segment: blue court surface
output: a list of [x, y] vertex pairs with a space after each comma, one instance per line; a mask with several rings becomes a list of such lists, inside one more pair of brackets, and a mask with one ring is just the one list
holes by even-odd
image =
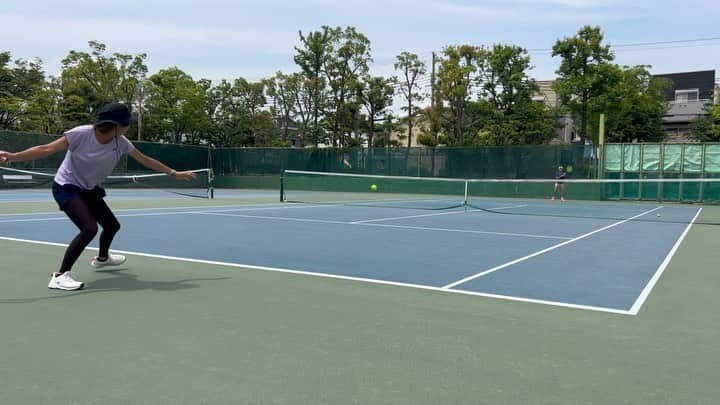
[[[122, 227], [111, 249], [133, 254], [159, 256], [187, 262], [207, 262], [219, 265], [331, 277], [425, 289], [430, 293], [456, 293], [632, 315], [637, 314], [690, 227], [698, 207], [673, 207], [673, 215], [685, 217], [687, 221], [667, 222], [637, 220], [652, 217], [668, 209], [660, 205], [637, 204], [597, 205], [590, 209], [618, 210], [620, 218], [608, 219], [527, 215], [535, 206], [551, 204], [547, 201], [527, 201], [522, 205], [525, 215], [510, 215], [463, 208], [435, 211], [413, 209], [324, 204], [200, 205], [180, 208], [116, 209]], [[73, 224], [60, 212], [45, 211], [25, 214], [0, 214], [0, 237], [66, 245], [77, 234]], [[48, 201], [48, 190], [3, 193], [1, 201]], [[114, 190], [110, 202], [136, 198], [136, 194]], [[256, 197], [270, 194], [266, 192], [237, 191], [237, 195]], [[585, 203], [568, 201], [562, 209], [582, 208]], [[487, 207], [507, 205], [507, 201], [486, 200]]]

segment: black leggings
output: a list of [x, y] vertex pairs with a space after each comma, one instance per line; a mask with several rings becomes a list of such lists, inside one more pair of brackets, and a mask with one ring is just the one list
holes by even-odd
[[98, 223], [102, 226], [103, 230], [100, 237], [99, 257], [108, 257], [110, 245], [115, 235], [120, 230], [120, 224], [115, 216], [102, 198], [84, 198], [79, 196], [66, 202], [63, 209], [66, 214], [79, 229], [80, 233], [76, 236], [70, 244], [67, 249], [60, 268], [59, 273], [70, 271], [73, 265], [98, 232]]

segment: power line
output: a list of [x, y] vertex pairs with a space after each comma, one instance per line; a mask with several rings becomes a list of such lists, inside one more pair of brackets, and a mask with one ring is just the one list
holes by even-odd
[[[640, 47], [640, 49], [635, 50], [642, 50], [642, 47], [658, 45], [662, 45], [686, 43], [688, 45], [677, 46], [678, 48], [685, 47], [692, 47], [716, 45], [718, 44], [707, 44], [693, 45], [688, 43], [701, 42], [718, 41], [720, 37], [711, 37], [707, 38], [700, 38], [680, 40], [659, 41], [651, 42], [626, 43], [624, 44], [609, 44], [611, 48]], [[535, 53], [552, 52], [553, 48], [544, 48], [540, 49], [527, 49], [528, 53]], [[663, 48], [650, 48], [653, 49], [665, 49]]]
[[709, 38], [702, 38], [682, 40], [664, 41], [649, 42], [643, 43], [628, 44], [624, 44], [612, 45], [615, 47], [640, 46], [651, 45], [660, 45], [676, 43], [693, 42], [711, 41], [720, 40], [720, 37], [713, 37]]

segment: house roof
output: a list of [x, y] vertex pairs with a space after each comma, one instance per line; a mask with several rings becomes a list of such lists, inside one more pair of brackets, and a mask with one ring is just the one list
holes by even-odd
[[675, 100], [675, 90], [699, 89], [699, 100], [713, 99], [715, 82], [715, 70], [706, 70], [704, 71], [685, 72], [653, 75], [656, 77], [660, 77], [668, 79], [673, 83], [673, 86], [665, 91], [665, 97], [667, 101]]

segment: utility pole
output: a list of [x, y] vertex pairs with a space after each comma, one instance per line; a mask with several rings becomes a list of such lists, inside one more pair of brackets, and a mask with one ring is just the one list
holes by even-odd
[[138, 120], [138, 141], [142, 141], [142, 124], [143, 104], [143, 97], [144, 99], [143, 92], [143, 87], [140, 83], [139, 86], [139, 99]]
[[431, 108], [435, 108], [435, 98], [434, 94], [435, 90], [435, 73], [436, 55], [434, 51], [432, 53], [431, 75]]

